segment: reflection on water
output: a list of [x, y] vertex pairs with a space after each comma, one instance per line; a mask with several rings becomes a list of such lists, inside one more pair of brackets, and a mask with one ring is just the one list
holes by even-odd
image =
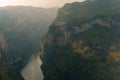
[[22, 71], [22, 73], [21, 73], [25, 80], [43, 80], [43, 77], [42, 72], [40, 68], [40, 67], [42, 63], [39, 57], [39, 55], [37, 58], [33, 57], [29, 63]]

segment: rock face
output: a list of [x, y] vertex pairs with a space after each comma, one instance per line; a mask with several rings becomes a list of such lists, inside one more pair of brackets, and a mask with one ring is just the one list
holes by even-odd
[[120, 5], [119, 7], [120, 1], [118, 0], [87, 0], [87, 1], [80, 3], [76, 2], [71, 4], [67, 4], [59, 10], [58, 16], [50, 27], [47, 36], [43, 40], [41, 46], [41, 58], [43, 63], [42, 68], [44, 76], [44, 80], [118, 80], [120, 77]]
[[18, 69], [15, 68], [17, 67], [12, 66], [13, 67], [9, 67], [11, 66], [7, 61], [8, 61], [5, 55], [4, 49], [0, 48], [0, 56], [1, 54], [0, 59], [0, 80], [24, 80], [20, 73]]
[[4, 36], [2, 32], [0, 34], [0, 80], [24, 80], [22, 76], [21, 75], [20, 70], [18, 70], [18, 68], [14, 66], [12, 66], [12, 63], [11, 65], [8, 59], [8, 57], [5, 51], [6, 51], [7, 44]]
[[2, 59], [1, 58], [1, 54], [3, 53], [1, 47], [0, 49], [0, 80], [10, 80], [10, 78], [7, 73], [5, 69], [4, 68], [3, 64], [4, 64]]

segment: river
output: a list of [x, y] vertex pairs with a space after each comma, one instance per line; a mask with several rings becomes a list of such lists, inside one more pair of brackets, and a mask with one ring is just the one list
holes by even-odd
[[40, 56], [36, 57], [33, 57], [28, 64], [22, 71], [21, 73], [25, 80], [43, 80], [43, 77], [42, 72], [40, 68], [40, 67], [42, 63], [39, 57]]

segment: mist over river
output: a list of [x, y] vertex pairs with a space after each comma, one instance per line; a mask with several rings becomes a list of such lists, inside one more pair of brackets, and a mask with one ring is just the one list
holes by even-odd
[[43, 80], [43, 77], [42, 72], [40, 68], [40, 67], [42, 63], [39, 57], [39, 56], [35, 57], [32, 57], [32, 58], [26, 67], [23, 69], [21, 73], [25, 80]]

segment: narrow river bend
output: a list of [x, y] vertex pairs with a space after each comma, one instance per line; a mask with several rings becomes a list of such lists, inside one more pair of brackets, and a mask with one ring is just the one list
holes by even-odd
[[22, 71], [21, 73], [25, 80], [43, 80], [43, 77], [42, 72], [40, 68], [40, 67], [42, 63], [39, 57], [39, 55], [37, 58], [35, 57], [32, 58], [28, 64]]

